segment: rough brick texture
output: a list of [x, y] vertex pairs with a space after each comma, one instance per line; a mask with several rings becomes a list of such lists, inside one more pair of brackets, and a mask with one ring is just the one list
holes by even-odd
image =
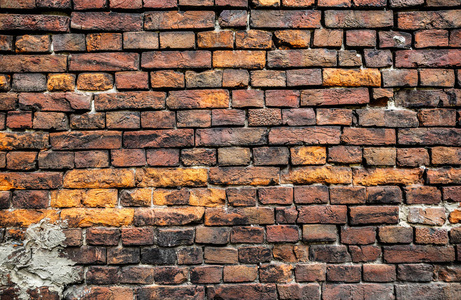
[[[0, 0], [0, 299], [327, 299], [461, 299], [461, 0]], [[66, 259], [71, 272], [58, 267], [61, 259]], [[62, 229], [46, 235], [46, 224]], [[60, 253], [49, 258], [55, 246]]]

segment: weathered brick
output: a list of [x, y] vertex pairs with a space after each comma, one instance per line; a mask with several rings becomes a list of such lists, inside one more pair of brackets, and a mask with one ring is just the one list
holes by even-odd
[[395, 66], [398, 68], [404, 68], [427, 67], [442, 67], [459, 66], [461, 63], [460, 50], [456, 49], [444, 49], [440, 50], [400, 50], [395, 52]]
[[61, 32], [65, 32], [69, 31], [69, 27], [70, 19], [68, 16], [48, 15], [17, 14], [0, 14], [0, 30], [5, 31], [5, 30], [36, 31]]
[[412, 242], [413, 240], [413, 229], [409, 227], [389, 226], [384, 226], [379, 228], [379, 238], [382, 243], [389, 243], [396, 244], [394, 243], [408, 244]]
[[279, 50], [269, 51], [267, 55], [267, 63], [268, 67], [273, 68], [303, 67], [329, 67], [336, 66], [337, 62], [337, 50], [319, 49], [307, 49], [305, 50]]
[[325, 23], [327, 27], [336, 28], [358, 28], [362, 27], [369, 28], [382, 28], [389, 27], [393, 26], [393, 16], [391, 12], [387, 11], [378, 11], [351, 10], [347, 10], [339, 11], [331, 10], [325, 12]]
[[139, 54], [135, 53], [125, 53], [109, 52], [107, 53], [91, 53], [75, 54], [70, 57], [69, 62], [69, 71], [120, 71], [137, 70], [139, 63]]
[[266, 58], [265, 60], [266, 52], [262, 51], [236, 50], [234, 51], [215, 51], [213, 54], [213, 67], [218, 68], [240, 68], [255, 69], [259, 69], [263, 68], [266, 64]]
[[71, 15], [71, 28], [75, 29], [86, 30], [113, 31], [134, 31], [141, 30], [143, 22], [141, 14], [130, 13], [108, 12], [73, 12]]
[[348, 88], [346, 89], [318, 89], [304, 90], [301, 94], [301, 106], [318, 106], [333, 105], [364, 104], [369, 103], [370, 99], [369, 98], [368, 90], [363, 88], [359, 88], [353, 89]]
[[174, 11], [157, 11], [155, 12], [149, 12], [145, 14], [144, 19], [144, 29], [149, 30], [176, 29], [201, 29], [214, 28], [215, 22], [215, 13], [211, 11], [186, 11], [182, 12]]

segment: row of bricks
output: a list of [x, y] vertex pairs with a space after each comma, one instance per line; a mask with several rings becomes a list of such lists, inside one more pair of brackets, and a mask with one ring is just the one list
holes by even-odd
[[[454, 246], [416, 245], [402, 245], [384, 246], [364, 245], [360, 246], [352, 245], [312, 245], [308, 246], [302, 245], [276, 245], [273, 249], [266, 246], [242, 246], [238, 248], [224, 247], [201, 247], [166, 248], [160, 247], [142, 247], [140, 251], [139, 247], [107, 248], [107, 263], [112, 264], [122, 264], [139, 263], [139, 256], [141, 256], [140, 263], [158, 265], [187, 264], [199, 264], [203, 263], [212, 264], [257, 264], [270, 262], [274, 259], [287, 262], [305, 262], [309, 260], [318, 262], [335, 263], [356, 262], [374, 262], [382, 256], [385, 263], [419, 263], [423, 262], [440, 263], [456, 261], [456, 252]], [[106, 248], [89, 246], [84, 246], [79, 248], [67, 248], [69, 258], [80, 264], [106, 264]], [[458, 262], [460, 247], [456, 246], [458, 253]], [[294, 251], [294, 255], [289, 253]]]
[[[461, 286], [457, 283], [420, 283], [393, 284], [379, 283], [328, 283], [321, 285], [316, 283], [304, 284], [240, 284], [223, 284], [205, 287], [196, 285], [168, 286], [155, 286], [136, 288], [124, 286], [98, 286], [84, 287], [73, 293], [67, 293], [65, 299], [69, 300], [86, 299], [93, 299], [97, 297], [104, 297], [104, 299], [124, 300], [129, 299], [154, 299], [168, 297], [172, 299], [193, 299], [197, 300], [214, 299], [232, 299], [235, 294], [238, 298], [247, 296], [253, 299], [260, 299], [264, 300], [277, 299], [289, 300], [298, 299], [326, 300], [347, 297], [347, 299], [374, 299], [369, 296], [385, 300], [399, 300], [414, 299], [427, 300], [438, 299], [457, 300]], [[58, 293], [45, 286], [28, 290], [31, 297], [44, 297], [55, 300], [59, 299]], [[403, 281], [410, 281], [418, 275], [424, 275], [428, 272], [420, 273], [420, 268], [409, 266], [405, 273], [399, 273], [398, 278], [404, 278]], [[13, 288], [6, 288], [3, 294], [14, 299], [17, 291]], [[417, 270], [416, 276], [406, 275], [413, 270]]]
[[[150, 30], [195, 29], [199, 30], [214, 29], [216, 24], [216, 11], [154, 11], [142, 13], [94, 12], [72, 12], [71, 16], [51, 15], [5, 14], [0, 14], [0, 31], [20, 30], [29, 31], [67, 32], [71, 29], [78, 30], [105, 31], [131, 31]], [[394, 28], [394, 12], [390, 10], [327, 10], [323, 12], [318, 10], [298, 10], [252, 10], [249, 16], [249, 24], [251, 28], [273, 28], [277, 29], [294, 28], [322, 28], [322, 20], [327, 28]], [[409, 11], [395, 12], [397, 28], [401, 30], [442, 29], [455, 29], [460, 27], [460, 21], [457, 17], [460, 11], [454, 9], [450, 10], [424, 11]], [[223, 11], [219, 18], [223, 24], [229, 22], [230, 27], [234, 21], [232, 16], [236, 13], [238, 25], [242, 25], [242, 19], [247, 20], [247, 11]], [[433, 21], [426, 23], [428, 19]]]
[[416, 48], [441, 47], [459, 47], [461, 43], [461, 30], [424, 30], [414, 32], [414, 45], [412, 43], [413, 36], [411, 33], [394, 31], [379, 31], [379, 43], [377, 43], [377, 32], [373, 30], [347, 30], [344, 35], [343, 30], [316, 29], [311, 39], [312, 32], [308, 30], [281, 30], [273, 32], [258, 30], [236, 31], [208, 31], [195, 33], [191, 31], [167, 32], [129, 32], [121, 33], [99, 33], [83, 34], [29, 35], [16, 36], [13, 48], [13, 35], [0, 35], [0, 50], [9, 52], [14, 50], [18, 53], [50, 53], [52, 48], [54, 52], [115, 51], [141, 49], [187, 49], [202, 48], [223, 49], [227, 48], [246, 49], [272, 49], [276, 47], [284, 49], [291, 48], [328, 47], [341, 48], [344, 38], [346, 47], [375, 47], [379, 44], [379, 48], [410, 48], [412, 44]]
[[[131, 71], [139, 69], [140, 53], [124, 52], [101, 52], [99, 53], [80, 53], [69, 56], [69, 63], [67, 55], [0, 55], [0, 72], [12, 73], [23, 72], [44, 72], [89, 71]], [[266, 67], [266, 51], [257, 50], [213, 51], [204, 50], [190, 51], [175, 51], [158, 51], [142, 52], [141, 67], [145, 69], [185, 69], [189, 68], [200, 69], [221, 68], [237, 68], [260, 69]], [[322, 66], [327, 67], [337, 66], [337, 55], [346, 54], [343, 64], [356, 66], [358, 57], [355, 52], [326, 49], [301, 49], [299, 50], [275, 50], [267, 52], [267, 68], [297, 68]], [[425, 50], [396, 50], [395, 55], [395, 68], [406, 68], [427, 67], [431, 68], [450, 67], [460, 66], [461, 49], [442, 49], [438, 50], [429, 49]], [[332, 81], [328, 85], [336, 85], [343, 81], [343, 85], [361, 86], [365, 85], [380, 86], [380, 72], [375, 69], [356, 70], [338, 69], [325, 69], [335, 75], [336, 73], [338, 82]], [[361, 77], [357, 80], [342, 78], [348, 72], [352, 72], [351, 76], [355, 75]], [[384, 57], [389, 56], [387, 51], [376, 50], [376, 54]], [[259, 74], [270, 74], [272, 71], [264, 71]], [[388, 62], [382, 63], [388, 67]], [[340, 72], [345, 72], [342, 76]]]
[[[461, 202], [461, 186], [451, 186], [440, 188], [429, 186], [408, 186], [404, 188], [404, 195], [399, 187], [391, 186], [369, 187], [351, 186], [333, 186], [329, 187], [319, 185], [317, 186], [280, 187], [246, 188], [230, 188], [226, 189], [210, 188], [182, 189], [176, 190], [141, 188], [143, 189], [123, 189], [118, 193], [116, 189], [100, 189], [80, 190], [66, 189], [50, 191], [43, 190], [30, 190], [0, 191], [0, 209], [15, 208], [38, 209], [50, 207], [64, 208], [69, 207], [115, 207], [119, 204], [128, 207], [186, 205], [214, 207], [228, 205], [236, 207], [254, 207], [258, 203], [262, 205], [322, 204], [344, 205], [379, 204], [398, 204], [405, 203], [409, 205], [421, 204], [432, 205], [438, 205], [442, 202]], [[286, 208], [280, 207], [275, 210], [277, 223], [290, 223], [296, 221], [299, 211], [295, 208]]]
[[[356, 110], [336, 108], [329, 109], [325, 108], [302, 108], [290, 109], [265, 108], [261, 109], [228, 109], [161, 111], [116, 111], [76, 114], [72, 114], [68, 117], [66, 113], [52, 112], [10, 111], [6, 113], [0, 113], [0, 130], [11, 129], [29, 129], [61, 131], [71, 129], [89, 130], [96, 129], [169, 129], [174, 134], [174, 128], [204, 128], [210, 127], [233, 126], [232, 131], [238, 136], [238, 132], [244, 133], [249, 127], [272, 126], [286, 126], [341, 125], [346, 126], [402, 128], [456, 126], [460, 119], [460, 111], [453, 109], [421, 109], [417, 111], [403, 110], [361, 109]], [[331, 140], [319, 143], [335, 143]], [[215, 129], [218, 137], [220, 129]], [[351, 142], [344, 138], [343, 142]], [[183, 133], [178, 129], [177, 134]], [[245, 127], [239, 129], [234, 126]], [[323, 127], [317, 127], [320, 131]], [[333, 127], [325, 127], [326, 130]], [[368, 135], [372, 135], [372, 129]], [[269, 134], [269, 140], [273, 137]], [[386, 142], [381, 144], [393, 144]], [[201, 135], [205, 131], [200, 131]], [[288, 144], [298, 144], [294, 142]]]
[[[66, 252], [72, 260], [79, 264], [86, 265], [105, 264], [114, 265], [142, 263], [156, 265], [172, 265], [176, 263], [180, 265], [194, 265], [206, 263], [213, 264], [254, 264], [267, 263], [275, 260], [289, 263], [313, 261], [332, 263], [339, 263], [352, 262], [357, 263], [376, 262], [384, 255], [384, 261], [395, 264], [410, 263], [439, 263], [456, 261], [455, 247], [451, 246], [421, 245], [385, 245], [381, 247], [374, 245], [309, 245], [277, 244], [272, 247], [268, 245], [262, 246], [242, 246], [238, 248], [224, 247], [206, 247], [198, 246], [173, 248], [155, 247], [116, 247], [83, 246], [67, 248]], [[458, 252], [458, 262], [460, 248], [459, 243], [456, 248]], [[299, 263], [298, 267], [305, 268], [306, 266]], [[429, 281], [427, 278], [420, 281]], [[439, 256], [436, 252], [441, 251]]]
[[[163, 247], [189, 246], [195, 244], [226, 245], [230, 243], [235, 244], [283, 243], [274, 246], [273, 251], [275, 258], [279, 260], [284, 257], [283, 249], [303, 248], [303, 245], [290, 245], [286, 244], [301, 241], [308, 244], [323, 243], [332, 243], [339, 242], [345, 245], [370, 245], [378, 242], [376, 235], [379, 228], [373, 227], [341, 227], [339, 231], [336, 225], [304, 225], [300, 234], [300, 227], [293, 225], [269, 225], [265, 228], [257, 226], [225, 227], [204, 227], [173, 229], [155, 229], [151, 227], [139, 228], [124, 228], [120, 229], [95, 227], [89, 228], [85, 232], [86, 245], [95, 246], [117, 246], [120, 242], [124, 246], [137, 246], [156, 245]], [[379, 230], [379, 243], [384, 244], [409, 244], [413, 242], [417, 244], [426, 244], [445, 245], [449, 243], [461, 244], [461, 227], [456, 227], [450, 230], [442, 228], [381, 226]], [[70, 237], [66, 242], [66, 246], [82, 246], [82, 229], [66, 229], [65, 234]], [[9, 231], [5, 236], [9, 237]]]
[[428, 150], [423, 148], [391, 148], [367, 147], [363, 148], [352, 146], [336, 146], [327, 148], [319, 146], [291, 147], [265, 147], [251, 148], [234, 147], [214, 149], [210, 148], [176, 149], [122, 149], [107, 151], [83, 151], [79, 152], [55, 151], [32, 152], [26, 151], [0, 152], [0, 168], [12, 170], [34, 170], [86, 168], [106, 168], [110, 166], [119, 167], [140, 167], [145, 166], [168, 167], [189, 166], [244, 166], [252, 164], [256, 166], [285, 165], [291, 164], [296, 166], [303, 165], [322, 165], [327, 163], [342, 164], [363, 164], [369, 166], [394, 166], [413, 167], [435, 165], [461, 165], [461, 148], [449, 147], [437, 147], [431, 148], [431, 160]]
[[[399, 206], [375, 206], [317, 205], [301, 206], [296, 209], [292, 208], [280, 208], [276, 210], [272, 207], [251, 207], [235, 208], [209, 207], [205, 209], [199, 199], [197, 199], [197, 206], [181, 207], [147, 208], [103, 208], [65, 208], [61, 210], [50, 209], [30, 210], [26, 209], [0, 210], [0, 225], [4, 227], [26, 227], [45, 218], [55, 221], [59, 220], [67, 222], [70, 227], [113, 226], [118, 227], [131, 225], [140, 226], [177, 226], [200, 222], [203, 216], [205, 226], [228, 226], [256, 224], [264, 225], [276, 223], [275, 211], [278, 218], [290, 223], [305, 224], [342, 224], [359, 225], [396, 224], [400, 223], [399, 212]], [[438, 226], [461, 223], [461, 211], [456, 209], [451, 212], [447, 221], [447, 213], [443, 207], [408, 207], [408, 217], [402, 217], [402, 221], [414, 224]], [[280, 228], [289, 230], [289, 226], [279, 224]], [[441, 234], [435, 230], [431, 229], [434, 235]], [[283, 235], [283, 230], [278, 232]]]
[[[388, 5], [386, 0], [373, 1], [367, 0], [343, 0], [339, 1], [325, 0], [319, 0], [316, 4], [316, 0], [223, 0], [136, 0], [128, 2], [121, 0], [98, 0], [94, 1], [82, 0], [25, 0], [16, 2], [4, 1], [0, 2], [0, 8], [26, 9], [41, 8], [70, 9], [73, 5], [74, 10], [103, 9], [107, 8], [120, 9], [161, 8], [159, 9], [174, 8], [180, 6], [195, 6], [202, 7], [213, 6], [246, 7], [252, 6], [259, 7], [308, 7], [316, 5], [318, 7], [351, 7], [353, 5], [357, 7], [363, 6], [382, 7]], [[405, 7], [425, 5], [431, 7], [455, 6], [459, 3], [453, 0], [399, 0], [401, 1], [392, 0], [388, 2], [391, 7]]]
[[[93, 98], [96, 111], [119, 110], [159, 110], [167, 107], [171, 110], [181, 109], [232, 108], [294, 107], [305, 106], [319, 106], [370, 105], [373, 109], [371, 115], [375, 114], [380, 119], [389, 119], [385, 121], [368, 121], [367, 123], [377, 126], [400, 127], [409, 125], [404, 122], [399, 123], [396, 119], [403, 118], [407, 114], [411, 117], [414, 112], [407, 111], [383, 110], [379, 111], [374, 108], [388, 106], [388, 100], [393, 99], [396, 106], [407, 108], [418, 108], [431, 107], [436, 108], [461, 106], [461, 89], [401, 89], [394, 92], [390, 89], [372, 88], [372, 98], [367, 88], [330, 88], [326, 89], [292, 90], [269, 90], [265, 91], [249, 89], [245, 90], [240, 89], [230, 92], [226, 90], [194, 90], [172, 91], [168, 93], [155, 91], [139, 91], [95, 94], [94, 98], [92, 94], [64, 93], [0, 93], [0, 111], [12, 111], [20, 108], [24, 110], [37, 110], [47, 112], [61, 112], [90, 111]], [[292, 126], [313, 125], [314, 110], [303, 110], [283, 111], [290, 115], [294, 121], [286, 124]], [[449, 110], [440, 110], [441, 115], [450, 120], [449, 124], [453, 124]], [[439, 122], [427, 122], [437, 125]], [[235, 74], [241, 74], [238, 70]], [[306, 113], [306, 117], [300, 118]]]
[[[208, 7], [213, 6], [243, 7], [245, 8], [250, 6], [259, 7], [308, 7], [316, 5], [318, 7], [351, 7], [353, 5], [357, 7], [363, 6], [380, 7], [385, 7], [387, 4], [387, 0], [372, 1], [370, 0], [343, 0], [339, 1], [327, 0], [319, 0], [316, 4], [316, 0], [215, 0], [134, 0], [129, 2], [122, 0], [97, 0], [93, 1], [85, 0], [25, 0], [12, 2], [3, 0], [0, 3], [0, 8], [21, 9], [47, 8], [60, 9], [88, 10], [91, 9], [104, 9], [108, 8], [115, 9], [129, 9], [156, 8], [163, 9], [184, 6]], [[392, 7], [405, 7], [425, 5], [429, 7], [457, 6], [457, 2], [453, 0], [390, 0], [388, 4]]]
[[[275, 88], [307, 86], [364, 86], [403, 87], [455, 87], [455, 69], [402, 69], [380, 70], [372, 68], [362, 69], [337, 69], [327, 68], [322, 70], [318, 69], [307, 69], [283, 71], [269, 70], [252, 71], [240, 70], [212, 70], [200, 72], [188, 71], [184, 73], [175, 71], [159, 71], [150, 73], [150, 81], [148, 72], [136, 71], [115, 73], [115, 83], [113, 74], [105, 73], [79, 73], [77, 79], [75, 74], [49, 74], [47, 79], [46, 74], [36, 73], [17, 73], [12, 76], [0, 73], [0, 91], [28, 92], [59, 91], [73, 91], [77, 89], [83, 91], [107, 91], [116, 87], [121, 90], [128, 89], [137, 89], [144, 90], [149, 89], [149, 81], [152, 88], [214, 88], [229, 87], [238, 88], [250, 86], [257, 88]], [[373, 58], [382, 62], [386, 61], [380, 54], [374, 53]], [[298, 91], [283, 91], [292, 94], [293, 99], [299, 97]], [[458, 86], [460, 86], [461, 74], [458, 69]], [[258, 91], [249, 92], [256, 96]], [[292, 103], [285, 103], [289, 107]]]
[[[144, 267], [128, 266], [119, 268], [114, 266], [89, 266], [85, 273], [82, 268], [76, 267], [74, 271], [80, 275], [80, 281], [86, 278], [85, 282], [89, 285], [139, 284], [149, 285], [154, 283], [158, 285], [178, 285], [189, 282], [196, 284], [209, 284], [251, 282], [272, 283], [288, 283], [293, 282], [296, 275], [302, 280], [305, 275], [299, 272], [307, 271], [300, 268], [294, 269], [291, 265], [275, 264], [264, 264], [259, 266], [244, 265], [232, 266], [201, 266], [188, 268], [184, 267]], [[397, 269], [394, 265], [376, 264], [364, 264], [363, 268], [359, 265], [328, 265], [319, 270], [315, 269], [318, 281], [354, 283], [362, 282], [392, 282], [397, 280]], [[457, 282], [461, 281], [460, 269], [455, 266], [444, 266], [435, 268], [436, 273], [435, 278], [449, 282]], [[403, 276], [407, 275], [402, 267]]]
[[[219, 128], [197, 129], [185, 129], [148, 130], [140, 131], [105, 131], [101, 130], [45, 133], [40, 131], [32, 132], [1, 132], [0, 136], [6, 141], [1, 145], [0, 150], [44, 150], [50, 147], [54, 150], [88, 150], [121, 149], [123, 143], [123, 148], [133, 149], [154, 148], [176, 148], [207, 147], [263, 146], [268, 145], [272, 146], [303, 145], [337, 145], [350, 146], [354, 145], [371, 146], [390, 146], [394, 145], [407, 146], [436, 146], [440, 145], [457, 146], [461, 145], [460, 128], [441, 128], [437, 127], [423, 128], [406, 128], [397, 130], [386, 128], [367, 128], [345, 127], [342, 131], [340, 126], [312, 126], [310, 127], [275, 127], [268, 129], [256, 127], [248, 128]], [[266, 161], [270, 161], [269, 157], [272, 152], [283, 160], [287, 159], [286, 150], [275, 147], [263, 149], [268, 156]], [[286, 164], [284, 163], [276, 162], [266, 164]], [[453, 149], [452, 153], [457, 153], [457, 149]]]

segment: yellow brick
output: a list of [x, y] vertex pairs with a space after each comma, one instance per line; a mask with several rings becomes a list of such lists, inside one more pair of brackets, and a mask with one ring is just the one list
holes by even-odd
[[48, 91], [73, 91], [75, 88], [75, 75], [71, 74], [49, 74], [47, 85]]
[[190, 200], [189, 204], [195, 206], [211, 207], [222, 206], [225, 204], [226, 198], [226, 194], [224, 189], [204, 188], [200, 188], [198, 189], [191, 189], [190, 194]]
[[297, 165], [307, 165], [326, 164], [326, 147], [311, 146], [313, 147], [296, 147], [291, 149], [291, 158], [292, 164]]
[[328, 86], [349, 86], [353, 87], [368, 86], [381, 87], [381, 72], [377, 69], [338, 69], [328, 68], [323, 70], [323, 85]]
[[33, 210], [20, 209], [16, 210], [0, 210], [0, 227], [27, 227], [40, 221], [45, 218], [50, 219], [50, 222], [55, 222], [59, 217], [58, 211], [54, 210]]
[[422, 176], [423, 172], [421, 169], [405, 169], [383, 168], [378, 168], [374, 169], [357, 169], [353, 171], [353, 185], [364, 185], [366, 186], [394, 184], [410, 185], [414, 184], [421, 183]]
[[190, 186], [206, 186], [208, 177], [206, 169], [178, 168], [179, 169], [169, 168], [146, 168], [144, 169], [137, 169], [136, 174], [136, 178], [139, 187], [167, 187]]
[[97, 169], [95, 170], [72, 170], [67, 172], [64, 177], [64, 182], [63, 186], [66, 188], [111, 188], [120, 187], [118, 188], [135, 187], [134, 173], [132, 170], [124, 169]]
[[118, 194], [116, 189], [92, 189], [87, 191], [83, 200], [83, 205], [89, 207], [116, 207], [118, 200]]
[[301, 184], [312, 184], [316, 183], [331, 184], [350, 184], [352, 180], [352, 174], [351, 169], [347, 167], [327, 166], [314, 166], [310, 167], [302, 167], [291, 170], [288, 174], [284, 176], [286, 183]]
[[61, 220], [67, 221], [70, 227], [79, 227], [102, 226], [117, 226], [115, 227], [126, 226], [132, 224], [134, 215], [134, 209], [123, 209], [107, 208], [103, 209], [97, 208], [72, 208], [68, 209], [63, 209], [61, 212]]

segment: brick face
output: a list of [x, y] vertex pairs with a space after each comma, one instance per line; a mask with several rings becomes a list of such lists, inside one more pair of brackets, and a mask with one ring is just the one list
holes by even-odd
[[[128, 299], [459, 299], [461, 248], [461, 120], [461, 11], [457, 0], [18, 0], [0, 0], [0, 249], [13, 249], [1, 265], [0, 299]], [[56, 247], [61, 256], [72, 260], [72, 283], [63, 283], [50, 272], [38, 272], [32, 263], [36, 253], [50, 252], [46, 243], [57, 235], [66, 239]], [[18, 286], [13, 279], [28, 275], [43, 279], [43, 286]], [[46, 231], [50, 222], [62, 227], [62, 233], [37, 236], [35, 229]], [[9, 267], [23, 264], [24, 274]]]

